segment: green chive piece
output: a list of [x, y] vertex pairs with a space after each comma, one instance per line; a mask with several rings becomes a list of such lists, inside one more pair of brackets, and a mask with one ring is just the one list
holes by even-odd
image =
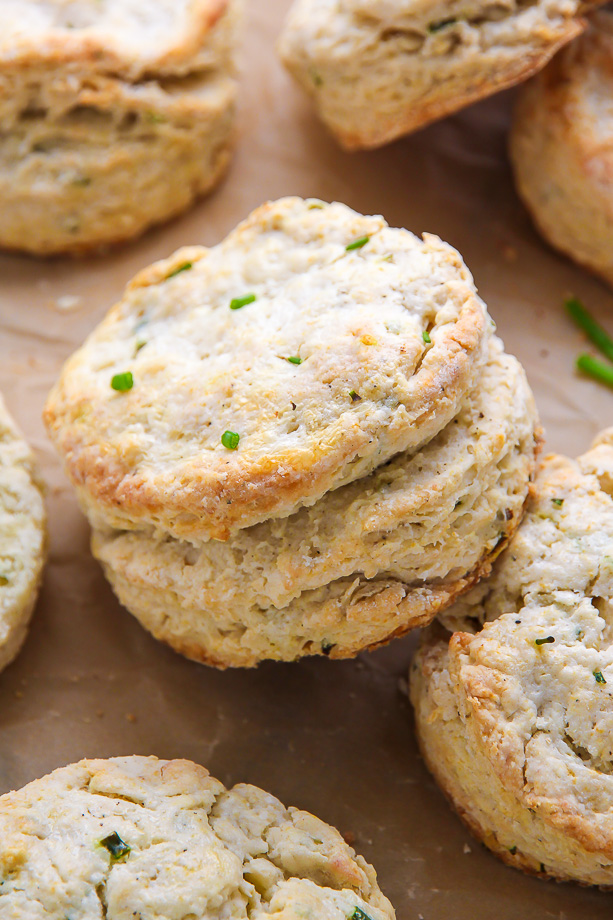
[[349, 920], [371, 920], [371, 918], [360, 908], [356, 906], [352, 914], [350, 915]]
[[430, 344], [431, 342], [431, 338], [429, 333], [425, 330], [422, 333], [423, 342], [426, 344]]
[[354, 390], [352, 389], [349, 393], [349, 397], [351, 398], [352, 402], [356, 402], [361, 400], [361, 398], [358, 393]]
[[606, 684], [607, 682], [605, 678], [600, 670], [598, 670], [593, 672], [593, 675], [596, 680], [597, 683], [602, 684]]
[[331, 643], [325, 640], [321, 644], [321, 650], [323, 655], [328, 656], [330, 655], [331, 651], [334, 647], [334, 643]]
[[146, 111], [144, 114], [145, 120], [150, 123], [157, 124], [166, 123], [167, 119], [166, 117], [156, 112], [152, 111]]
[[113, 376], [111, 382], [111, 386], [115, 391], [123, 392], [131, 390], [134, 384], [133, 375], [129, 370], [128, 372], [120, 373]]
[[567, 311], [576, 324], [585, 332], [588, 337], [596, 346], [604, 356], [613, 362], [613, 340], [605, 330], [598, 323], [580, 301], [573, 296], [565, 301], [565, 306]]
[[346, 251], [350, 251], [359, 249], [366, 245], [370, 241], [370, 236], [364, 236], [353, 241], [346, 246]]
[[124, 842], [116, 832], [113, 833], [100, 841], [100, 845], [106, 848], [110, 854], [112, 863], [123, 861], [128, 857], [131, 851], [131, 847]]
[[317, 88], [323, 85], [323, 79], [319, 73], [315, 70], [311, 70], [311, 76], [313, 83]]
[[577, 358], [576, 365], [579, 370], [600, 382], [610, 387], [613, 387], [613, 368], [599, 361], [588, 354], [582, 354]]
[[230, 303], [230, 310], [237, 310], [256, 301], [256, 294], [251, 293], [241, 297], [232, 299]]
[[457, 18], [450, 18], [432, 23], [428, 25], [428, 32], [432, 34], [437, 32], [444, 28], [453, 24], [457, 23]]
[[236, 450], [238, 447], [240, 439], [240, 435], [238, 433], [227, 430], [221, 435], [221, 442], [224, 447], [230, 450]]
[[564, 499], [558, 498], [552, 498], [551, 500], [553, 504], [559, 507], [562, 507], [564, 503]]
[[193, 263], [188, 261], [183, 263], [178, 266], [172, 271], [167, 275], [165, 280], [168, 280], [172, 278], [185, 271], [192, 269]]
[[300, 357], [294, 356], [290, 356], [285, 359], [290, 363], [295, 365], [299, 365], [302, 363], [302, 359]]
[[135, 353], [137, 353], [147, 344], [147, 340], [139, 339], [135, 344]]
[[552, 636], [548, 636], [543, 638], [537, 639], [535, 640], [535, 644], [538, 646], [545, 644], [550, 644], [555, 642], [555, 638]]
[[516, 847], [515, 845], [508, 849], [511, 855], [515, 855], [517, 852], [517, 845]]
[[84, 176], [82, 177], [77, 177], [73, 180], [71, 184], [76, 187], [86, 187], [90, 185], [92, 181], [91, 177]]

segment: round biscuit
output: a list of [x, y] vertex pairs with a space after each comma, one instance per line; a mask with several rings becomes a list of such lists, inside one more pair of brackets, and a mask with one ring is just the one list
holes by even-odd
[[451, 636], [440, 627], [429, 630], [412, 667], [411, 690], [419, 739], [427, 763], [459, 813], [482, 841], [508, 864], [539, 875], [609, 887], [613, 886], [613, 749], [611, 745], [613, 705], [613, 431], [576, 462], [552, 454], [543, 461], [525, 519], [487, 582], [483, 582], [450, 611], [445, 622], [465, 629]]
[[284, 806], [276, 798], [254, 786], [239, 784], [228, 790], [202, 767], [185, 760], [163, 761], [153, 757], [130, 756], [103, 760], [86, 760], [60, 769], [0, 798], [0, 861], [4, 874], [0, 890], [0, 913], [5, 919], [38, 920], [42, 917], [168, 920], [191, 917], [260, 919], [314, 917], [328, 920], [367, 917], [371, 920], [394, 920], [394, 909], [378, 888], [374, 869], [347, 844], [336, 830], [309, 813]]
[[[119, 303], [66, 365], [48, 400], [45, 415], [50, 434], [89, 514], [110, 526], [153, 531], [188, 540], [225, 539], [238, 530], [267, 519], [285, 516], [336, 488], [361, 477], [397, 453], [426, 443], [454, 417], [481, 368], [491, 325], [469, 273], [457, 252], [432, 235], [420, 240], [408, 231], [389, 228], [381, 217], [363, 217], [343, 205], [289, 198], [261, 206], [218, 247], [185, 249], [138, 274]], [[116, 392], [112, 381], [128, 379], [128, 392]]]

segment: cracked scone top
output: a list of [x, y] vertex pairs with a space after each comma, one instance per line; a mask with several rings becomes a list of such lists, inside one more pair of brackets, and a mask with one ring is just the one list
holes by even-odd
[[313, 100], [322, 119], [346, 149], [377, 147], [495, 92], [518, 83], [543, 67], [561, 46], [580, 34], [585, 24], [579, 14], [594, 3], [581, 3], [577, 0], [551, 0], [487, 2], [400, 0], [296, 0], [289, 13], [279, 45], [282, 61]]
[[587, 454], [574, 461], [558, 456], [546, 457], [536, 484], [536, 493], [513, 541], [496, 565], [491, 579], [471, 591], [444, 620], [448, 625], [470, 630], [449, 635], [430, 630], [414, 664], [411, 686], [419, 738], [428, 765], [461, 815], [483, 841], [507, 863], [537, 874], [611, 887], [613, 881], [613, 430], [607, 431]]
[[510, 139], [510, 154], [519, 193], [542, 234], [549, 243], [580, 264], [602, 276], [609, 284], [613, 286], [613, 193], [611, 187], [613, 163], [613, 16], [610, 12], [600, 12], [591, 18], [587, 31], [555, 58], [541, 74], [523, 89], [517, 102]]
[[58, 770], [0, 798], [0, 914], [4, 920], [103, 920], [175, 920], [179, 917], [203, 917], [230, 920], [298, 920], [307, 916], [323, 920], [394, 920], [394, 910], [379, 889], [373, 868], [347, 845], [336, 830], [305, 811], [284, 807], [277, 799], [254, 786], [240, 784], [229, 790], [193, 762], [133, 756], [103, 760], [86, 760]]
[[46, 518], [40, 483], [36, 474], [33, 454], [9, 415], [0, 395], [0, 670], [9, 664], [18, 653], [25, 639], [30, 618], [37, 597], [46, 551]]
[[66, 365], [46, 405], [47, 426], [90, 517], [110, 526], [165, 532], [184, 539], [226, 538], [237, 530], [269, 518], [284, 516], [341, 485], [361, 477], [396, 453], [426, 443], [453, 418], [481, 368], [491, 327], [469, 273], [457, 252], [432, 235], [420, 240], [408, 231], [389, 228], [381, 217], [363, 217], [343, 205], [289, 198], [261, 206], [218, 247], [186, 249], [138, 274], [119, 303]]

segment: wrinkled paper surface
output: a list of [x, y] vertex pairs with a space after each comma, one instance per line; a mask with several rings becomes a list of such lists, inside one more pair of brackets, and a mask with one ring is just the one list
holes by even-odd
[[382, 213], [391, 225], [436, 233], [460, 249], [508, 347], [524, 363], [538, 402], [550, 449], [578, 454], [602, 426], [613, 423], [613, 393], [575, 374], [573, 361], [585, 344], [562, 310], [563, 297], [575, 293], [613, 330], [613, 295], [602, 284], [557, 255], [539, 239], [514, 192], [504, 149], [513, 94], [502, 94], [380, 151], [350, 155], [337, 149], [271, 51], [289, 0], [251, 0], [243, 47], [240, 134], [236, 158], [223, 186], [184, 217], [100, 258], [77, 261], [0, 256], [0, 389], [39, 457], [47, 488], [52, 553], [28, 642], [16, 663], [0, 676], [0, 791], [6, 791], [78, 758], [137, 753], [189, 758], [205, 765], [225, 783], [249, 781], [355, 835], [355, 847], [372, 862], [400, 920], [576, 920], [609, 915], [612, 895], [528, 878], [502, 865], [471, 837], [444, 801], [417, 754], [408, 702], [400, 689], [416, 640], [413, 636], [353, 662], [307, 660], [294, 665], [267, 664], [254, 671], [218, 672], [186, 661], [153, 640], [117, 603], [88, 550], [88, 529], [47, 439], [40, 418], [45, 397], [62, 364], [106, 312], [138, 269], [188, 243], [214, 244], [261, 201], [290, 194], [340, 200], [365, 213]]

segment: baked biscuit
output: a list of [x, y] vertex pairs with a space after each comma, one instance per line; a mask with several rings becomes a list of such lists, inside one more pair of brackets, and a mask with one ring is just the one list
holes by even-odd
[[0, 200], [1, 209], [0, 246], [37, 254], [78, 253], [133, 237], [151, 225], [177, 214], [218, 182], [228, 163], [232, 142], [236, 89], [233, 60], [237, 13], [242, 0], [181, 0], [175, 4], [137, 0], [79, 0], [69, 3], [59, 0], [0, 0]]
[[591, 4], [582, 4], [576, 0], [538, 0], [530, 5], [511, 0], [470, 4], [466, 2], [417, 3], [404, 0], [296, 0], [290, 11], [279, 45], [281, 58], [288, 69], [314, 101], [320, 117], [347, 150], [380, 146], [495, 92], [518, 83], [543, 67], [559, 48], [582, 32], [584, 25], [579, 12]]
[[121, 602], [157, 637], [187, 656], [219, 667], [255, 665], [263, 659], [294, 660], [306, 654], [322, 653], [334, 658], [349, 657], [431, 621], [435, 614], [490, 569], [492, 562], [521, 519], [534, 464], [536, 415], [532, 397], [519, 362], [503, 353], [501, 343], [493, 338], [478, 385], [454, 420], [419, 452], [398, 455], [365, 478], [328, 493], [316, 503], [286, 518], [265, 522], [239, 532], [227, 542], [210, 541], [198, 544], [122, 530], [95, 530], [92, 547]]
[[497, 561], [491, 579], [477, 587], [449, 615], [446, 621], [473, 630], [448, 634], [431, 628], [413, 666], [411, 690], [420, 742], [427, 763], [451, 801], [479, 838], [507, 863], [539, 875], [604, 886], [613, 886], [613, 756], [611, 723], [613, 706], [613, 443], [613, 429], [594, 448], [576, 462], [552, 454], [544, 461], [526, 517], [506, 552]]
[[613, 14], [602, 12], [593, 17], [585, 34], [558, 55], [544, 71], [523, 89], [516, 107], [510, 142], [510, 152], [518, 191], [543, 236], [553, 246], [613, 284], [613, 196], [611, 181], [613, 174], [613, 122], [611, 104], [613, 93]]
[[492, 325], [460, 255], [433, 235], [420, 240], [406, 230], [390, 229], [381, 217], [363, 217], [343, 205], [289, 198], [260, 207], [218, 247], [185, 249], [138, 274], [123, 298], [67, 364], [48, 401], [44, 418], [93, 524], [191, 540], [224, 539], [243, 528], [271, 518], [286, 516], [331, 490], [364, 476], [399, 452], [425, 444], [456, 415], [483, 364]]
[[0, 670], [7, 666], [16, 656], [25, 640], [30, 619], [36, 600], [46, 553], [46, 519], [40, 484], [37, 478], [33, 455], [8, 413], [0, 396]]
[[240, 784], [228, 790], [205, 769], [188, 761], [133, 756], [103, 760], [86, 760], [58, 770], [0, 798], [0, 915], [6, 920], [34, 920], [42, 917], [165, 920], [192, 917], [263, 920], [315, 917], [325, 920], [392, 920], [396, 913], [377, 885], [375, 870], [350, 848], [336, 830], [307, 812], [285, 807], [277, 799], [254, 786]]

